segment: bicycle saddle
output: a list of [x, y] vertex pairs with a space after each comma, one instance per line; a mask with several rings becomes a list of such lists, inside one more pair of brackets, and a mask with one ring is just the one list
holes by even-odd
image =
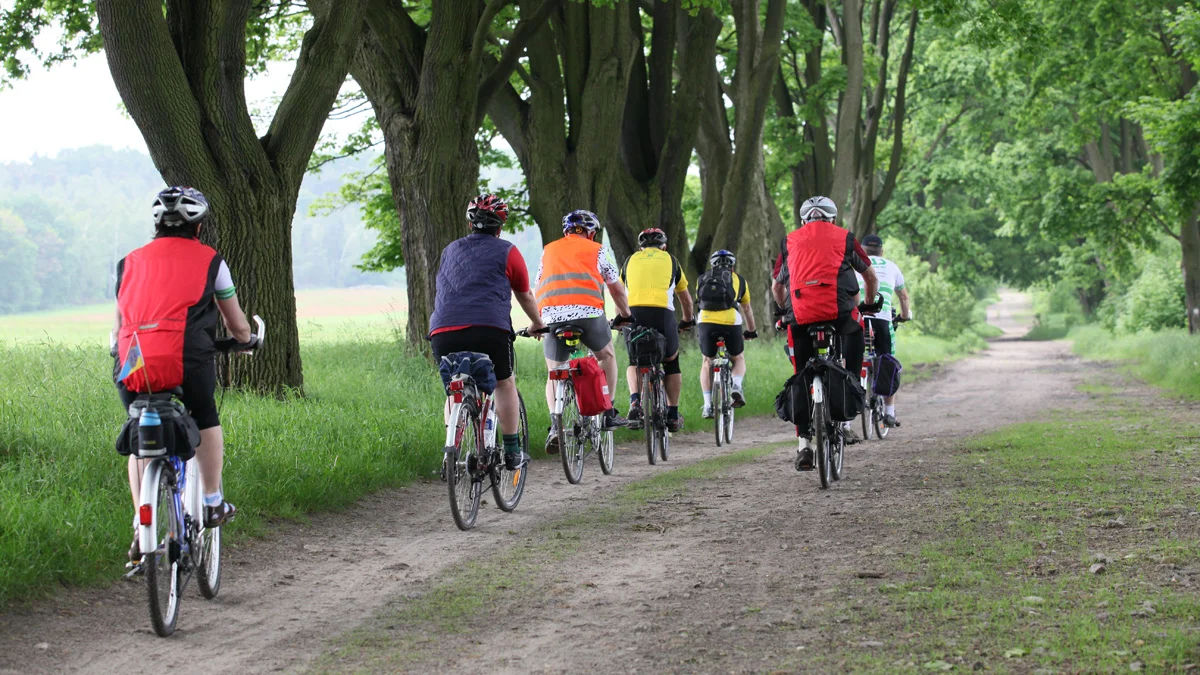
[[183, 391], [181, 387], [176, 387], [167, 392], [144, 393], [137, 395], [136, 400], [163, 401], [169, 401], [175, 398], [179, 398], [183, 396]]
[[819, 332], [824, 332], [830, 334], [836, 333], [837, 331], [833, 324], [824, 323], [820, 324], [815, 324], [808, 327], [807, 331], [809, 335], [815, 335]]
[[577, 325], [571, 324], [565, 324], [554, 329], [554, 334], [556, 338], [563, 340], [567, 346], [574, 346], [578, 344], [583, 335], [583, 329]]

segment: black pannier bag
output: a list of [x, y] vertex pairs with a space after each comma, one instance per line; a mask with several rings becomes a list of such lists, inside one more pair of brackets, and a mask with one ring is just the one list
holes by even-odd
[[148, 408], [158, 413], [161, 419], [164, 446], [166, 450], [165, 456], [175, 456], [184, 461], [192, 459], [200, 442], [200, 436], [198, 426], [181, 403], [172, 399], [167, 395], [154, 395], [150, 399], [140, 398], [136, 400], [129, 406], [128, 413], [129, 417], [118, 434], [115, 445], [116, 451], [122, 455], [137, 455], [139, 444], [139, 422], [142, 412]]
[[809, 389], [814, 376], [820, 374], [823, 379], [826, 400], [831, 419], [836, 422], [852, 421], [862, 412], [864, 394], [857, 377], [839, 365], [826, 361], [811, 361], [802, 372], [789, 378], [776, 398], [775, 406], [778, 418], [797, 425], [801, 430], [808, 430], [808, 437], [811, 437]]
[[626, 333], [626, 344], [631, 366], [652, 367], [662, 363], [665, 357], [666, 343], [666, 337], [654, 328], [642, 326], [634, 326]]
[[895, 395], [900, 387], [902, 366], [896, 357], [889, 354], [879, 356], [878, 360], [876, 380], [874, 386], [874, 391], [878, 396], [889, 397]]

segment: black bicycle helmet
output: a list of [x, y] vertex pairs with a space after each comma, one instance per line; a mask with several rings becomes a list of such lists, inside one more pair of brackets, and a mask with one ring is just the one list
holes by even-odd
[[649, 228], [640, 233], [638, 239], [639, 246], [644, 247], [655, 247], [660, 248], [666, 246], [667, 242], [667, 237], [664, 231], [658, 228]]
[[152, 212], [156, 226], [175, 227], [184, 224], [195, 225], [203, 221], [208, 213], [209, 207], [207, 199], [200, 191], [188, 186], [174, 186], [161, 191], [157, 196], [152, 207]]

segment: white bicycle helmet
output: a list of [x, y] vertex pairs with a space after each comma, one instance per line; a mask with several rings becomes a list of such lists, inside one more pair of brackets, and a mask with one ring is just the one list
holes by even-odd
[[170, 227], [178, 226], [184, 224], [194, 225], [202, 221], [208, 213], [208, 201], [201, 192], [191, 187], [174, 186], [161, 191], [157, 196], [152, 208], [155, 224]]
[[836, 222], [838, 212], [835, 203], [829, 198], [822, 196], [815, 196], [805, 201], [800, 208], [800, 219], [802, 223], [806, 223], [814, 221], [819, 221]]

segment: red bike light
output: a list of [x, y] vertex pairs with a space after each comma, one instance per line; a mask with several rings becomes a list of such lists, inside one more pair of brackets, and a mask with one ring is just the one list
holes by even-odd
[[139, 507], [139, 523], [143, 526], [151, 526], [153, 523], [153, 516], [152, 507], [148, 504], [144, 504]]
[[449, 390], [453, 392], [460, 392], [464, 390], [464, 380], [452, 380], [449, 385]]
[[553, 369], [549, 371], [549, 379], [553, 381], [559, 381], [568, 380], [570, 377], [570, 373], [569, 369], [563, 368], [558, 369]]

